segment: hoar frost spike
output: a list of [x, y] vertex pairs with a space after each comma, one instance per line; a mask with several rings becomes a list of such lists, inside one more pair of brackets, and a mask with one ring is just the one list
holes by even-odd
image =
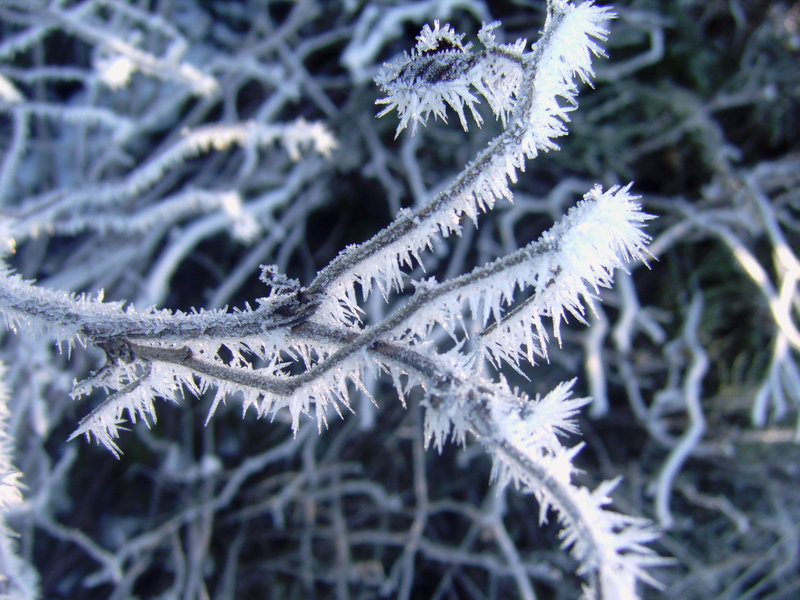
[[425, 125], [430, 114], [446, 121], [447, 105], [454, 109], [464, 130], [468, 128], [465, 108], [479, 126], [483, 119], [475, 107], [480, 101], [473, 91], [486, 97], [495, 112], [504, 118], [513, 105], [522, 70], [513, 57], [521, 55], [525, 43], [521, 40], [505, 48], [509, 56], [503, 57], [504, 47], [495, 45], [491, 32], [497, 24], [482, 27], [479, 37], [487, 47], [479, 52], [474, 52], [472, 43], [463, 44], [463, 35], [457, 35], [449, 25], [442, 26], [435, 20], [433, 28], [426, 25], [417, 39], [417, 45], [410, 55], [406, 53], [396, 61], [386, 64], [374, 80], [388, 96], [376, 102], [387, 106], [378, 116], [384, 116], [396, 108], [400, 117], [397, 135], [410, 124], [414, 133], [418, 125]]

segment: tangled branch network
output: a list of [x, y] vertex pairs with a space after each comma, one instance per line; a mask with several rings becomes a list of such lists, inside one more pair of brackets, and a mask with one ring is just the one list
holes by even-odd
[[[544, 397], [529, 397], [507, 384], [499, 370], [547, 360], [550, 338], [560, 342], [560, 326], [570, 315], [581, 322], [602, 288], [611, 286], [614, 270], [647, 258], [647, 220], [629, 186], [593, 189], [537, 241], [462, 275], [442, 281], [410, 278], [409, 272], [438, 237], [461, 233], [464, 218], [475, 220], [502, 199], [512, 200], [510, 185], [538, 153], [557, 149], [556, 139], [566, 134], [570, 111], [575, 108], [579, 84], [591, 81], [593, 59], [601, 54], [611, 10], [592, 4], [550, 0], [542, 37], [527, 51], [528, 42], [497, 43], [494, 23], [481, 28], [477, 50], [447, 25], [424, 26], [413, 51], [385, 66], [375, 80], [383, 92], [381, 117], [395, 111], [399, 118], [397, 133], [425, 125], [431, 115], [444, 120], [452, 108], [465, 130], [470, 120], [482, 122], [476, 107], [482, 96], [504, 127], [446, 188], [416, 210], [401, 210], [392, 223], [369, 240], [345, 249], [305, 287], [273, 267], [263, 267], [261, 278], [269, 293], [241, 310], [202, 310], [185, 313], [136, 307], [44, 288], [5, 268], [0, 278], [0, 308], [8, 327], [21, 335], [38, 325], [70, 351], [77, 345], [101, 348], [106, 364], [73, 387], [76, 401], [105, 390], [105, 399], [82, 420], [72, 435], [92, 438], [119, 456], [125, 422], [156, 420], [156, 400], [215, 394], [208, 420], [225, 400], [240, 400], [244, 411], [266, 418], [288, 410], [294, 431], [307, 416], [324, 428], [332, 413], [350, 412], [352, 390], [368, 393], [368, 380], [377, 374], [390, 378], [403, 404], [412, 390], [421, 390], [427, 443], [441, 450], [448, 438], [463, 442], [471, 434], [494, 459], [494, 478], [502, 485], [510, 482], [537, 497], [543, 521], [552, 509], [558, 517], [562, 542], [580, 564], [586, 598], [637, 599], [639, 582], [657, 585], [649, 569], [664, 562], [648, 546], [658, 536], [647, 522], [608, 509], [614, 480], [590, 490], [575, 483], [573, 460], [582, 445], [566, 447], [563, 436], [576, 433], [575, 416], [589, 399], [571, 397], [571, 382], [562, 383]], [[326, 157], [336, 144], [321, 124], [297, 122], [278, 126], [196, 130], [118, 184], [67, 192], [59, 191], [27, 199], [16, 211], [4, 213], [1, 233], [5, 252], [41, 231], [145, 227], [166, 212], [221, 207], [242, 236], [259, 234], [237, 196], [198, 191], [172, 198], [136, 216], [135, 223], [113, 216], [116, 203], [154, 187], [170, 165], [218, 146], [284, 144], [293, 156], [309, 147]], [[121, 81], [135, 71], [163, 74], [168, 67], [121, 44], [107, 62], [109, 81]], [[406, 301], [378, 322], [363, 322], [363, 304], [376, 291], [387, 299], [412, 290]], [[209, 93], [217, 84], [194, 69], [168, 64], [195, 94]], [[10, 80], [2, 79], [4, 103], [20, 106], [14, 118], [26, 119], [40, 107], [27, 105]], [[100, 112], [74, 118], [93, 119], [124, 137], [130, 133], [127, 124]], [[437, 327], [448, 332], [456, 342], [449, 351], [438, 351], [432, 340]], [[72, 27], [83, 27], [75, 14], [60, 17]]]

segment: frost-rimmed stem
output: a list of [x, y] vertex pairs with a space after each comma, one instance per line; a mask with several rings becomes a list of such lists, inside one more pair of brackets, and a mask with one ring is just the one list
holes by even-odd
[[41, 229], [45, 230], [65, 213], [113, 207], [138, 196], [152, 187], [169, 171], [200, 155], [214, 151], [223, 151], [236, 147], [263, 147], [281, 141], [293, 160], [299, 160], [301, 147], [309, 146], [325, 157], [329, 157], [336, 143], [332, 135], [321, 124], [300, 119], [292, 123], [267, 125], [251, 122], [220, 125], [205, 125], [188, 132], [162, 152], [134, 169], [124, 177], [114, 181], [88, 185], [74, 190], [56, 190], [28, 200], [23, 211], [15, 215], [17, 221], [13, 223], [14, 236], [19, 240], [35, 235]]
[[498, 148], [510, 142], [513, 134], [505, 132], [490, 142], [489, 146], [485, 149], [461, 172], [447, 189], [439, 193], [427, 204], [411, 212], [406, 211], [402, 213], [390, 224], [367, 241], [347, 250], [339, 255], [320, 272], [309, 286], [310, 292], [324, 291], [335, 281], [365, 260], [382, 251], [390, 245], [404, 238], [418, 229], [420, 224], [451, 204], [456, 198], [466, 193], [471, 187], [490, 167], [498, 152]]
[[313, 303], [301, 304], [294, 294], [261, 299], [259, 308], [237, 312], [209, 311], [187, 314], [167, 311], [151, 312], [124, 309], [122, 303], [105, 303], [98, 299], [71, 296], [65, 292], [38, 287], [16, 275], [0, 272], [0, 311], [13, 323], [18, 319], [29, 320], [50, 327], [55, 337], [68, 341], [76, 336], [95, 343], [110, 339], [125, 340], [183, 341], [200, 338], [247, 337], [290, 326], [306, 318]]
[[318, 379], [358, 351], [366, 349], [378, 356], [398, 363], [423, 375], [427, 381], [440, 383], [451, 382], [451, 377], [440, 372], [435, 361], [425, 355], [403, 345], [380, 341], [369, 336], [359, 335], [349, 330], [312, 322], [306, 322], [292, 328], [292, 334], [298, 339], [330, 342], [341, 346], [330, 358], [300, 374], [285, 378], [264, 375], [255, 370], [246, 370], [228, 366], [218, 362], [197, 358], [187, 346], [175, 347], [154, 346], [146, 344], [129, 344], [134, 357], [144, 360], [172, 363], [189, 369], [198, 373], [223, 382], [236, 384], [282, 396], [289, 396], [301, 387]]

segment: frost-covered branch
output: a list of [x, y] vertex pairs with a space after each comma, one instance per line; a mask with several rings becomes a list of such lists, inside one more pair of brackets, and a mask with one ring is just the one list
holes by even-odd
[[[263, 418], [288, 418], [296, 436], [308, 416], [322, 429], [333, 415], [352, 411], [356, 393], [372, 399], [376, 379], [383, 375], [404, 405], [419, 398], [425, 409], [424, 440], [441, 451], [446, 440], [475, 438], [494, 459], [494, 478], [501, 487], [511, 483], [537, 497], [541, 521], [556, 513], [562, 542], [578, 562], [588, 597], [636, 599], [638, 583], [656, 584], [649, 569], [664, 563], [648, 546], [657, 536], [647, 522], [606, 509], [616, 480], [589, 489], [576, 483], [573, 459], [580, 446], [567, 446], [564, 437], [578, 434], [575, 418], [588, 399], [571, 397], [572, 382], [559, 384], [549, 393], [531, 397], [509, 385], [501, 371], [505, 363], [520, 371], [547, 356], [551, 337], [562, 343], [562, 327], [570, 315], [581, 323], [617, 270], [647, 261], [648, 220], [630, 186], [594, 187], [536, 241], [441, 281], [417, 278], [411, 271], [429, 249], [494, 207], [500, 198], [512, 199], [512, 188], [530, 159], [558, 147], [555, 139], [565, 135], [580, 83], [590, 83], [593, 58], [602, 56], [612, 10], [586, 2], [551, 0], [541, 37], [529, 51], [525, 39], [503, 45], [495, 38], [499, 23], [484, 25], [478, 34], [480, 51], [438, 20], [424, 27], [412, 52], [385, 66], [375, 80], [384, 94], [382, 116], [398, 111], [398, 133], [426, 125], [431, 114], [443, 120], [452, 109], [466, 131], [469, 118], [481, 125], [480, 97], [498, 118], [502, 131], [439, 193], [415, 210], [402, 209], [393, 221], [369, 240], [345, 249], [303, 286], [278, 266], [262, 267], [261, 281], [270, 291], [240, 309], [147, 310], [94, 295], [56, 291], [5, 268], [0, 275], [0, 311], [13, 331], [42, 331], [72, 350], [76, 344], [97, 347], [105, 362], [72, 387], [74, 400], [96, 402], [71, 435], [93, 439], [119, 457], [123, 446], [120, 436], [127, 423], [156, 422], [158, 400], [184, 402], [203, 397], [210, 403], [205, 422], [211, 427], [223, 403], [235, 401]], [[260, 230], [299, 246], [305, 233], [302, 226], [283, 232], [272, 215], [294, 201], [312, 202], [319, 165], [300, 151], [310, 147], [328, 159], [338, 144], [325, 126], [302, 119], [277, 124], [269, 117], [288, 110], [289, 84], [252, 118], [198, 125], [190, 114], [179, 136], [169, 136], [149, 157], [136, 155], [145, 133], [130, 126], [110, 137], [94, 130], [90, 115], [104, 115], [113, 127], [116, 113], [93, 107], [78, 121], [76, 162], [92, 167], [79, 186], [68, 180], [45, 189], [17, 183], [12, 176], [30, 151], [31, 120], [39, 118], [41, 105], [14, 92], [22, 74], [12, 72], [2, 89], [12, 115], [15, 135], [0, 178], [2, 196], [12, 200], [15, 185], [25, 192], [2, 216], [0, 237], [5, 255], [53, 235], [145, 238], [143, 254], [154, 253], [139, 288], [140, 297], [159, 302], [166, 296], [174, 269], [203, 241], [231, 225], [237, 242], [250, 243]], [[154, 40], [171, 40], [162, 54], [147, 52], [102, 28], [96, 2], [70, 7], [48, 6], [44, 28], [60, 27], [97, 48], [98, 95], [122, 91], [136, 71], [203, 93], [199, 113], [222, 94], [223, 111], [235, 113], [242, 99], [219, 80], [183, 62], [186, 46], [176, 27], [114, 1], [107, 4], [111, 13], [145, 27]], [[336, 116], [336, 106], [306, 73], [306, 65], [275, 41], [279, 65], [295, 72], [293, 79], [325, 114]], [[214, 495], [210, 483], [200, 491], [206, 500], [164, 524], [163, 531], [145, 539], [161, 542], [181, 524], [196, 518], [201, 531]], [[404, 562], [403, 595], [410, 591], [411, 558], [423, 542], [421, 526], [427, 515], [427, 494], [418, 490], [419, 505]], [[221, 171], [237, 173], [223, 184], [191, 172], [193, 186], [183, 185], [194, 161], [225, 163], [235, 151], [238, 164]], [[499, 524], [495, 531], [521, 590], [531, 591], [520, 559]], [[264, 176], [256, 169], [257, 153], [280, 141], [294, 166], [282, 155]], [[0, 49], [0, 58], [33, 45], [47, 32], [27, 29]], [[129, 112], [120, 101], [120, 116], [158, 136], [157, 119], [145, 119], [146, 105]], [[375, 287], [388, 304], [384, 311], [366, 306]], [[98, 139], [112, 144], [107, 157], [89, 150]], [[73, 72], [61, 74], [91, 88], [97, 81]], [[439, 329], [453, 337], [448, 351], [436, 342]], [[84, 540], [66, 530], [50, 527], [62, 539]], [[164, 102], [163, 110], [182, 111], [178, 99]], [[196, 559], [175, 551], [180, 568]], [[100, 273], [116, 254], [96, 258]], [[293, 13], [284, 26], [291, 29], [301, 13]], [[284, 267], [291, 261], [280, 254], [274, 259]], [[344, 558], [348, 551], [342, 541], [336, 551]], [[83, 542], [97, 557], [108, 555]], [[59, 74], [41, 72], [45, 82]]]

